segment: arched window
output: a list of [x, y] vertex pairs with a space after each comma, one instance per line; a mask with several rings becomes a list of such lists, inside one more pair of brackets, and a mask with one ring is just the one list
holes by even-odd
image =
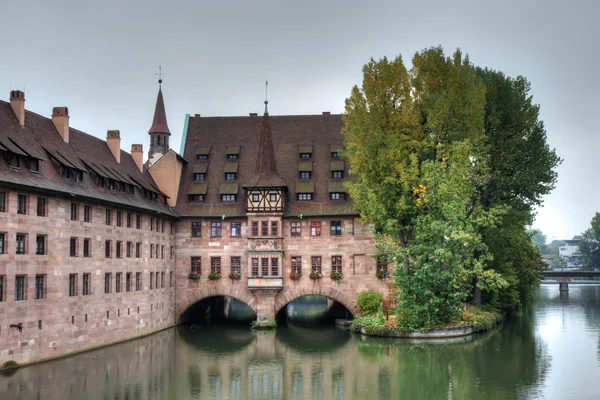
[[157, 138], [157, 144], [160, 145], [161, 144], [160, 141], [161, 143], [160, 137], [159, 135]]

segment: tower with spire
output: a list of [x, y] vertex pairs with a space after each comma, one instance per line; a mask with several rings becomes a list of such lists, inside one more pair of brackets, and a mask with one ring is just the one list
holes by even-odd
[[171, 134], [168, 127], [164, 103], [162, 91], [162, 73], [159, 66], [159, 90], [155, 110], [153, 122], [148, 134], [150, 135], [150, 144], [148, 156], [149, 166], [150, 166], [169, 151], [169, 138]]

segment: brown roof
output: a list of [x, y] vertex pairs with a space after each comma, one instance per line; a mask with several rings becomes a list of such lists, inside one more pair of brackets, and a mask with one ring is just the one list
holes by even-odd
[[[239, 189], [237, 201], [233, 204], [220, 202], [220, 196], [223, 192], [221, 184], [226, 183], [224, 171], [226, 165], [228, 148], [239, 147], [238, 170], [235, 183], [241, 183], [245, 188], [254, 176], [257, 162], [270, 166], [264, 159], [260, 159], [259, 143], [264, 131], [263, 118], [255, 116], [233, 117], [197, 117], [190, 116], [183, 157], [190, 162], [183, 167], [182, 178], [176, 210], [182, 216], [198, 217], [245, 216], [246, 204], [245, 191]], [[357, 215], [350, 199], [341, 202], [330, 200], [330, 182], [335, 182], [334, 187], [338, 187], [344, 181], [331, 179], [331, 148], [343, 149], [342, 120], [340, 115], [299, 115], [297, 116], [269, 116], [269, 122], [273, 147], [274, 162], [278, 176], [287, 189], [284, 216], [291, 217], [301, 214], [305, 216], [318, 215]], [[194, 187], [192, 172], [196, 165], [208, 164], [205, 180], [207, 184], [204, 203], [189, 203], [190, 188]], [[296, 191], [297, 183], [310, 183], [314, 184], [313, 201], [296, 201]], [[299, 169], [306, 169], [307, 163], [312, 165], [311, 179], [307, 181], [299, 180]], [[208, 161], [196, 160], [199, 148], [210, 149]], [[300, 148], [304, 150], [309, 149], [312, 156], [309, 160], [300, 160]], [[344, 179], [348, 176], [347, 163], [336, 162], [344, 168]]]
[[152, 126], [148, 133], [168, 133], [170, 136], [170, 132], [168, 127], [163, 97], [161, 88], [159, 90], [155, 110], [153, 122]]
[[[75, 129], [70, 129], [70, 143], [65, 143], [56, 130], [52, 120], [29, 111], [25, 111], [25, 127], [21, 127], [9, 103], [0, 100], [0, 143], [16, 143], [20, 149], [29, 156], [42, 159], [39, 173], [30, 172], [24, 164], [18, 169], [8, 167], [5, 157], [0, 157], [0, 184], [9, 184], [27, 187], [33, 190], [51, 191], [70, 196], [75, 196], [112, 203], [123, 206], [173, 216], [177, 215], [160, 201], [156, 202], [142, 197], [141, 188], [160, 193], [148, 171], [141, 173], [130, 154], [121, 150], [121, 163], [117, 163], [105, 141]], [[134, 195], [97, 186], [90, 174], [91, 173], [128, 183], [133, 183], [136, 187]], [[78, 183], [71, 179], [62, 179], [56, 165], [57, 163], [84, 171], [82, 183]]]

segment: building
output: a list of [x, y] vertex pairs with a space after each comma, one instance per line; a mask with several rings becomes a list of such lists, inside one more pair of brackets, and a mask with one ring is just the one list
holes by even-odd
[[149, 162], [142, 164], [143, 145], [133, 144], [130, 154], [120, 149], [120, 131], [110, 130], [105, 141], [69, 127], [69, 108], [55, 106], [50, 119], [25, 110], [25, 94], [12, 90], [9, 102], [0, 101], [0, 366], [8, 360], [24, 363], [56, 357], [148, 334], [177, 324], [196, 301], [215, 295], [229, 295], [247, 303], [262, 320], [268, 320], [293, 299], [308, 294], [322, 294], [338, 301], [354, 312], [356, 294], [363, 289], [385, 290], [388, 264], [376, 261], [371, 229], [359, 224], [343, 182], [348, 178], [348, 165], [339, 155], [343, 149], [342, 122], [340, 115], [269, 116], [265, 100], [265, 112], [244, 117], [186, 117], [182, 156], [169, 148], [170, 136], [161, 88], [150, 133]]
[[582, 265], [582, 257], [578, 247], [579, 243], [582, 238], [581, 236], [575, 236], [571, 239], [564, 239], [565, 245], [559, 247], [559, 257], [565, 261], [567, 268], [580, 268]]

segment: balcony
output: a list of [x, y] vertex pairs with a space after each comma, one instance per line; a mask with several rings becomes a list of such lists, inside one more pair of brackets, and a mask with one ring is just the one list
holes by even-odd
[[283, 289], [283, 277], [279, 276], [269, 276], [257, 277], [253, 276], [248, 278], [248, 289], [253, 290], [269, 290], [278, 291]]

